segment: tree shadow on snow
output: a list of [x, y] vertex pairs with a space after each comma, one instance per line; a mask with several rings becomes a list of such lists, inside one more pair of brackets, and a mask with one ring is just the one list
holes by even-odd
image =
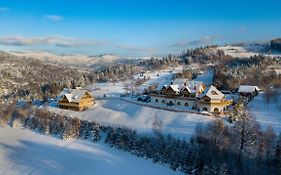
[[123, 160], [111, 154], [106, 152], [98, 145], [94, 147], [95, 148], [85, 145], [88, 148], [84, 150], [78, 149], [69, 148], [48, 144], [44, 144], [28, 141], [20, 140], [20, 145], [16, 145], [0, 144], [0, 148], [6, 150], [7, 157], [8, 161], [14, 164], [13, 168], [19, 167], [21, 174], [45, 174], [52, 175], [67, 174], [71, 175], [80, 174], [94, 174], [95, 170], [105, 169], [106, 171], [107, 166], [118, 166], [118, 163]]

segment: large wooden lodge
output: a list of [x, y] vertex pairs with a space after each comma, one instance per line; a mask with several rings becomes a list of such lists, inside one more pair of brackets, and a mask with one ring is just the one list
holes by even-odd
[[174, 81], [170, 80], [166, 80], [160, 83], [155, 92], [150, 94], [151, 96], [151, 102], [156, 103], [162, 103], [163, 105], [174, 106], [189, 108], [194, 110], [211, 112], [216, 113], [223, 113], [228, 106], [232, 104], [232, 100], [226, 100], [225, 95], [218, 90], [215, 86], [210, 86], [208, 89], [202, 82], [194, 81], [189, 81], [182, 79], [175, 79]]
[[65, 88], [58, 97], [60, 98], [58, 104], [59, 108], [65, 109], [69, 109], [78, 111], [82, 111], [86, 109], [87, 109], [95, 104], [95, 102], [94, 98], [91, 93], [86, 90], [78, 89], [69, 89]]

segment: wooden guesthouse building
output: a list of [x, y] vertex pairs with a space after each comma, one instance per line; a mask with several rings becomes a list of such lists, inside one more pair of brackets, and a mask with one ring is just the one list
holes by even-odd
[[58, 103], [59, 108], [65, 109], [69, 109], [78, 111], [82, 111], [86, 109], [87, 109], [95, 104], [95, 102], [94, 98], [91, 93], [86, 90], [78, 89], [67, 89], [65, 88], [60, 95], [61, 95], [60, 99]]
[[190, 81], [184, 80], [186, 81], [178, 80], [177, 79], [172, 82], [165, 82], [161, 83], [157, 88], [156, 92], [150, 94], [152, 103], [161, 103], [162, 105], [175, 106], [182, 108], [187, 108], [200, 111], [205, 111], [213, 113], [221, 113], [225, 112], [228, 106], [232, 104], [232, 100], [227, 100], [224, 94], [219, 91], [215, 86], [210, 86], [208, 89], [202, 82], [194, 81]]

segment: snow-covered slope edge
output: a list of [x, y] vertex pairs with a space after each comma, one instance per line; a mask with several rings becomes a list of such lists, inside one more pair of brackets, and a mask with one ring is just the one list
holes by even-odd
[[107, 175], [112, 174], [116, 175], [120, 174], [124, 175], [129, 174], [141, 175], [143, 174], [152, 175], [159, 174], [164, 175], [181, 174], [177, 172], [174, 172], [167, 167], [152, 163], [153, 162], [140, 158], [138, 158], [125, 152], [111, 148], [109, 146], [102, 143], [89, 143], [85, 141], [78, 140], [64, 141], [35, 133], [26, 129], [12, 128], [0, 128], [0, 174], [7, 174], [14, 175], [19, 174], [23, 175], [27, 174], [42, 175], [57, 175], [61, 174], [70, 175], [79, 174], [83, 175], [92, 174]]

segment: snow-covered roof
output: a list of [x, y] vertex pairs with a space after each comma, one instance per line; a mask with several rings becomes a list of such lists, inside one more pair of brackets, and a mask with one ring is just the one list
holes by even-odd
[[171, 87], [173, 91], [178, 92], [180, 92], [178, 84], [176, 84], [168, 86]]
[[183, 86], [181, 89], [181, 92], [186, 89], [189, 93], [196, 93], [197, 91], [187, 86]]
[[141, 94], [145, 92], [147, 89], [147, 87], [143, 85], [141, 85], [136, 92]]
[[65, 87], [56, 98], [58, 100], [60, 100], [65, 94], [69, 93], [71, 89]]
[[77, 89], [69, 89], [69, 92], [64, 94], [64, 95], [68, 100], [70, 102], [78, 102], [76, 103], [80, 102], [80, 101], [85, 94], [86, 92], [87, 94], [87, 90]]
[[173, 85], [177, 85], [176, 84], [180, 87], [178, 88], [182, 88], [185, 84], [186, 86], [187, 80], [188, 79], [177, 78], [173, 81]]
[[252, 93], [259, 90], [260, 89], [256, 86], [246, 85], [240, 85], [238, 91], [240, 93]]
[[201, 88], [203, 88], [203, 83], [200, 81], [189, 81], [187, 84], [187, 86], [191, 89], [195, 90], [196, 89], [197, 90]]
[[165, 86], [167, 87], [167, 86], [171, 85], [172, 80], [164, 80], [162, 81], [161, 81], [156, 90], [159, 91]]
[[205, 96], [208, 96], [210, 99], [215, 100], [219, 100], [224, 98], [226, 96], [218, 90], [215, 86], [211, 85], [208, 89], [201, 94], [200, 95], [199, 97], [201, 98]]

